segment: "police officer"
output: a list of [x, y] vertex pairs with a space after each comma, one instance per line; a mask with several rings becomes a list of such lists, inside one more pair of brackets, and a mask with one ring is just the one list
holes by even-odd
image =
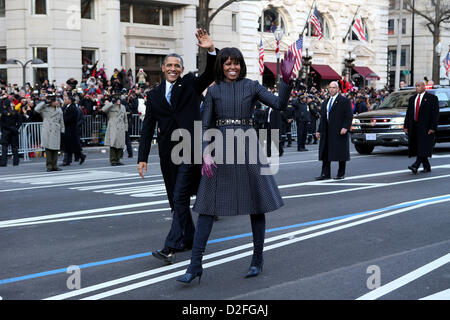
[[287, 143], [287, 147], [291, 147], [292, 143], [292, 123], [295, 117], [295, 110], [292, 106], [292, 103], [290, 103], [284, 112], [287, 121], [286, 128], [286, 133]]
[[303, 95], [293, 101], [292, 105], [295, 110], [295, 116], [297, 127], [297, 151], [309, 151], [305, 147], [307, 135], [308, 126], [311, 121], [310, 111], [309, 113], [308, 108], [306, 102], [306, 95]]
[[314, 96], [312, 95], [308, 95], [306, 102], [308, 106], [311, 119], [311, 121], [308, 127], [308, 144], [311, 144], [312, 141], [314, 141], [313, 144], [317, 144], [317, 138], [315, 133], [317, 132], [317, 121], [320, 117], [320, 112], [318, 111], [318, 107], [314, 100]]
[[16, 166], [19, 164], [19, 155], [18, 151], [19, 145], [19, 129], [22, 124], [22, 118], [20, 114], [12, 107], [10, 101], [7, 99], [5, 99], [0, 115], [1, 138], [0, 142], [2, 146], [2, 156], [0, 162], [0, 166], [7, 166], [8, 150], [8, 146], [11, 145], [12, 152], [13, 156], [13, 165]]

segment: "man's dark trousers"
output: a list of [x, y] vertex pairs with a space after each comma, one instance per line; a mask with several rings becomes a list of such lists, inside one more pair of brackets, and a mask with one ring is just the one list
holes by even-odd
[[190, 164], [184, 164], [184, 163], [179, 166], [173, 193], [173, 204], [174, 202], [173, 218], [171, 228], [165, 240], [165, 247], [177, 250], [182, 250], [186, 248], [190, 248], [192, 245], [195, 229], [190, 208], [190, 191], [193, 175], [194, 165]]

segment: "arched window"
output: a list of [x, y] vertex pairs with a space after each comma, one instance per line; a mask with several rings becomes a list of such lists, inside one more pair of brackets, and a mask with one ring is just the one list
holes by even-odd
[[[322, 14], [319, 13], [319, 19], [321, 26], [323, 37], [324, 38], [328, 39], [330, 38], [330, 34], [329, 27], [327, 20], [323, 18]], [[317, 34], [316, 26], [310, 22], [308, 22], [306, 33], [306, 36], [314, 37], [318, 37], [318, 32]]]
[[[277, 10], [273, 9], [268, 9], [264, 11], [263, 31], [266, 32], [272, 32], [272, 34], [279, 25], [285, 34], [286, 32], [285, 25], [284, 21], [282, 17], [278, 12]], [[261, 18], [260, 16], [258, 24], [259, 23], [258, 31], [261, 32]]]

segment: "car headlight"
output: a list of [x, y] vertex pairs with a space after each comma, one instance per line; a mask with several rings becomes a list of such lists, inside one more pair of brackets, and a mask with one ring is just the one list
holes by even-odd
[[352, 121], [352, 125], [360, 125], [360, 120], [356, 118], [355, 117]]

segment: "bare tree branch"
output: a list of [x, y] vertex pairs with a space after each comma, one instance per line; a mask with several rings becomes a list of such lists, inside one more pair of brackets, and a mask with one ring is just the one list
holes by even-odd
[[237, 0], [228, 0], [222, 4], [219, 8], [210, 15], [209, 19], [209, 23], [213, 20], [216, 15], [225, 8], [234, 2], [239, 1]]

